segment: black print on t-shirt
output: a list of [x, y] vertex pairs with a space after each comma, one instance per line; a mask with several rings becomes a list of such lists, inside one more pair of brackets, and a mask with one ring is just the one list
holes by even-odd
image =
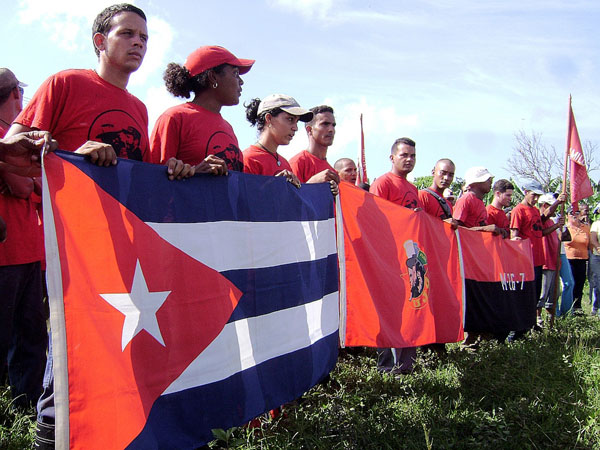
[[243, 171], [243, 165], [241, 151], [232, 142], [232, 138], [226, 133], [222, 131], [216, 131], [209, 139], [205, 153], [205, 156], [212, 154], [224, 160], [229, 170], [238, 171]]
[[124, 111], [120, 110], [108, 110], [96, 117], [91, 126], [88, 135], [88, 140], [99, 141], [112, 146], [118, 157], [141, 161], [143, 158], [142, 148], [146, 148], [145, 142], [143, 142], [146, 138], [140, 130], [142, 128], [131, 115]]

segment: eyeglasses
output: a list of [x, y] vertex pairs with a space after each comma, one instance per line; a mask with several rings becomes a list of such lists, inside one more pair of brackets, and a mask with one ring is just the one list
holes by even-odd
[[24, 88], [22, 86], [18, 85], [16, 87], [20, 93], [21, 95], [22, 97], [24, 93]]

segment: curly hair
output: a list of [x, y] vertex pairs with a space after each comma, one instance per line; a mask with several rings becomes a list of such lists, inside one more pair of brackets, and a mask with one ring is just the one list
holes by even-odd
[[168, 64], [163, 77], [168, 92], [177, 97], [189, 98], [192, 92], [196, 94], [211, 87], [208, 76], [210, 71], [220, 74], [228, 64], [225, 63], [205, 71], [193, 77], [185, 66], [173, 62]]

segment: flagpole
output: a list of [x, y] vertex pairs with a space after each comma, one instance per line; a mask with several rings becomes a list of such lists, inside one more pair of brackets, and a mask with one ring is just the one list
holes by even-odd
[[[561, 229], [561, 238], [558, 245], [557, 258], [556, 271], [554, 283], [554, 297], [555, 301], [554, 312], [551, 316], [550, 321], [550, 327], [553, 327], [554, 317], [558, 304], [558, 289], [560, 273], [561, 259], [561, 250], [563, 246], [562, 235], [567, 224], [566, 218], [564, 214], [566, 201], [560, 205], [560, 213], [561, 217], [565, 218], [565, 225]], [[570, 93], [569, 98], [568, 116], [567, 127], [567, 136], [562, 185], [562, 195], [566, 194], [567, 168], [569, 160], [569, 156], [571, 136], [571, 128], [572, 108], [572, 97]], [[561, 305], [562, 303], [562, 297], [561, 299]]]
[[[566, 147], [564, 162], [563, 178], [562, 193], [565, 194], [566, 192], [566, 186], [568, 161], [570, 148], [571, 134], [572, 105], [572, 97], [570, 93], [569, 97], [568, 120]], [[561, 212], [564, 212], [564, 203], [561, 207]]]

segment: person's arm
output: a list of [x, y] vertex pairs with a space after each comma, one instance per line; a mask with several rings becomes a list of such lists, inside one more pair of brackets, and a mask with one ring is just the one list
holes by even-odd
[[510, 231], [510, 238], [513, 239], [521, 239], [519, 234], [519, 230], [515, 228], [511, 228]]
[[340, 180], [338, 175], [336, 171], [330, 169], [326, 169], [309, 178], [306, 183], [319, 183], [328, 182], [330, 185], [330, 190], [334, 196], [338, 194], [339, 190], [338, 184]]
[[545, 236], [552, 233], [558, 229], [563, 227], [565, 222], [564, 217], [560, 217], [556, 223], [550, 227], [542, 229], [542, 235]]
[[592, 250], [596, 250], [596, 252], [600, 252], [600, 243], [598, 239], [598, 232], [594, 231], [593, 230], [590, 234], [590, 246]]
[[548, 209], [544, 214], [541, 214], [541, 217], [542, 221], [543, 221], [552, 216], [552, 215], [556, 210], [558, 206], [566, 202], [566, 194], [562, 193], [561, 193], [555, 201]]
[[4, 138], [0, 140], [0, 168], [4, 173], [9, 172], [28, 177], [41, 175], [40, 162], [40, 155], [42, 150], [49, 151], [55, 151], [58, 145], [48, 132], [40, 131], [27, 131], [15, 133], [14, 130], [20, 130], [22, 127], [15, 123], [9, 130]]
[[7, 172], [0, 175], [1, 184], [0, 192], [5, 195], [9, 195], [18, 198], [24, 199], [28, 198], [34, 190], [34, 182], [32, 178], [18, 175], [10, 172]]

